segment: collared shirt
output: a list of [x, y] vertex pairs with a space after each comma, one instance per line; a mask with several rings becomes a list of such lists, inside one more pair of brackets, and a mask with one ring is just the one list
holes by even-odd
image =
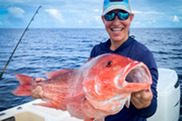
[[105, 119], [105, 121], [146, 121], [146, 117], [147, 118], [151, 116], [155, 113], [157, 106], [157, 93], [156, 89], [158, 77], [158, 73], [157, 66], [152, 53], [151, 52], [148, 48], [134, 39], [130, 37], [129, 37], [127, 41], [126, 41], [119, 47], [114, 51], [110, 50], [110, 48], [111, 44], [110, 39], [107, 41], [94, 46], [91, 52], [90, 57], [90, 58], [95, 57], [102, 54], [109, 53], [119, 54], [120, 55], [131, 58], [131, 59], [142, 62], [147, 65], [151, 73], [153, 82], [151, 86], [151, 87], [153, 94], [153, 98], [150, 106], [146, 108], [140, 109], [136, 109], [130, 102], [130, 106], [128, 109], [125, 105], [124, 107], [120, 112], [114, 115], [107, 116]]

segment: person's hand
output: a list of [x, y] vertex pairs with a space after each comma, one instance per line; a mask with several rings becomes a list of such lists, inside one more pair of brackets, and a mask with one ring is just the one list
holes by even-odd
[[[43, 91], [41, 86], [38, 86], [33, 90], [32, 91], [31, 97], [34, 99], [34, 98], [38, 98], [42, 99], [43, 97]], [[41, 81], [46, 79], [42, 78], [41, 78], [39, 77], [34, 80], [37, 82]]]
[[132, 104], [136, 107], [134, 108], [140, 109], [148, 107], [151, 103], [152, 97], [153, 99], [153, 94], [150, 87], [149, 88], [141, 91], [132, 93], [131, 98], [131, 100]]

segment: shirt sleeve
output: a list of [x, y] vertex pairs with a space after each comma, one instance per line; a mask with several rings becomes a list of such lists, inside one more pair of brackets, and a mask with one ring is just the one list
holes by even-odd
[[101, 48], [99, 45], [95, 45], [91, 51], [90, 56], [90, 58], [92, 58], [105, 53]]
[[95, 56], [95, 47], [93, 47], [92, 51], [91, 49], [90, 58], [96, 57]]

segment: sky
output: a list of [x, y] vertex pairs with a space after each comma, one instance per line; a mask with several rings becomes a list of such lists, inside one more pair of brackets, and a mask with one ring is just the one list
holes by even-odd
[[[40, 5], [42, 6], [38, 13], [35, 17], [33, 21], [30, 26], [32, 28], [104, 28], [101, 18], [103, 5], [103, 0], [0, 0], [0, 28], [25, 28], [29, 22], [35, 12]], [[182, 0], [130, 0], [131, 7], [132, 11], [135, 15], [130, 28], [182, 28]]]

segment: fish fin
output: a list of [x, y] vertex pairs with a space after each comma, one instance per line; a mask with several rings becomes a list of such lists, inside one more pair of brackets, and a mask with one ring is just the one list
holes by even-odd
[[32, 83], [32, 81], [33, 83], [35, 79], [33, 77], [27, 76], [26, 75], [16, 74], [15, 77], [20, 83], [22, 85], [27, 85]]
[[130, 103], [131, 93], [127, 98], [126, 103], [125, 104], [128, 109], [130, 105]]
[[17, 89], [12, 92], [14, 95], [21, 96], [26, 96], [31, 95], [30, 85], [21, 85], [19, 86], [17, 87], [19, 88], [15, 88]]
[[90, 58], [84, 63], [86, 63], [92, 60], [94, 58]]
[[19, 85], [17, 89], [12, 92], [14, 95], [22, 96], [26, 96], [31, 95], [31, 86], [34, 81], [34, 79], [35, 78], [31, 77], [25, 75], [17, 74], [15, 76], [18, 81], [19, 81], [21, 85], [20, 86]]
[[89, 58], [85, 63], [86, 63], [94, 59], [96, 57], [91, 57], [93, 58]]
[[51, 101], [44, 103], [39, 103], [34, 105], [42, 106], [50, 108], [61, 109], [62, 110], [66, 110], [66, 107], [65, 106], [61, 106], [61, 104], [58, 105], [56, 101]]
[[90, 117], [86, 118], [85, 117], [84, 121], [98, 121], [93, 118], [88, 118]]
[[74, 69], [65, 69], [56, 71], [51, 72], [47, 72], [46, 75], [46, 77], [49, 79], [54, 77], [62, 73], [67, 72], [72, 70]]

